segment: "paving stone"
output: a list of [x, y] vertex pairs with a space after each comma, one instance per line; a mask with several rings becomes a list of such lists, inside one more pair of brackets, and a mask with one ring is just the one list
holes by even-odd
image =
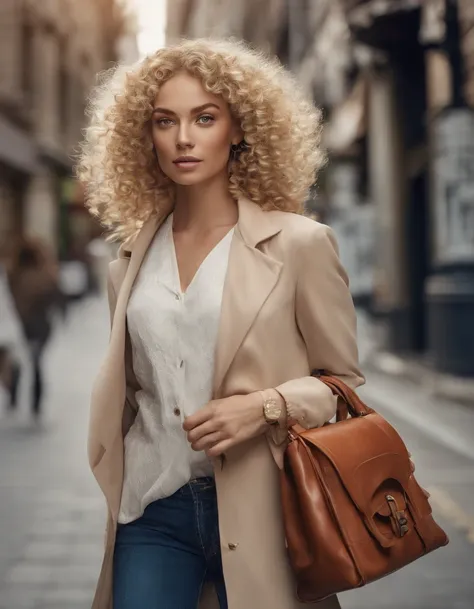
[[53, 536], [58, 537], [64, 536], [65, 537], [70, 537], [78, 534], [77, 525], [74, 521], [68, 520], [62, 521], [55, 521], [53, 525], [48, 527], [43, 526], [43, 523], [37, 523], [40, 524], [39, 528], [35, 528], [31, 535], [37, 538], [42, 538], [44, 537], [49, 538]]
[[45, 586], [50, 585], [53, 575], [53, 568], [49, 565], [43, 565], [31, 563], [26, 561], [22, 561], [11, 568], [7, 574], [5, 580], [7, 584], [18, 584], [24, 586], [32, 585], [33, 586], [43, 585]]
[[91, 601], [76, 603], [68, 603], [66, 607], [62, 601], [60, 601], [57, 603], [53, 603], [50, 601], [46, 601], [46, 603], [37, 605], [34, 609], [90, 609]]
[[60, 588], [52, 589], [43, 593], [41, 597], [40, 604], [47, 604], [48, 607], [54, 606], [62, 604], [63, 608], [67, 607], [68, 609], [73, 605], [77, 604], [77, 605], [81, 604], [85, 607], [87, 604], [91, 605], [93, 598], [93, 594], [90, 588], [86, 589], [82, 587], [64, 587]]
[[66, 566], [62, 566], [54, 567], [53, 574], [53, 581], [66, 585], [80, 587], [82, 586], [91, 588], [97, 581], [98, 573], [96, 565], [68, 565]]
[[78, 546], [71, 547], [71, 552], [68, 558], [68, 564], [75, 565], [95, 565], [99, 570], [102, 560], [102, 545], [98, 546], [88, 545]]
[[69, 550], [67, 545], [60, 543], [34, 541], [27, 545], [23, 554], [24, 560], [32, 562], [43, 561], [50, 564], [54, 561], [54, 564], [57, 560], [64, 561], [68, 556]]
[[0, 609], [36, 609], [37, 605], [42, 594], [41, 588], [35, 588], [34, 586], [22, 587], [13, 587], [3, 586], [1, 592]]

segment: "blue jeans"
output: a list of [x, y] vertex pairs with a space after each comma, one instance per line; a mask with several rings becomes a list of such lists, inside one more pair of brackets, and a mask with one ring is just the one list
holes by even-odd
[[187, 484], [170, 497], [153, 502], [146, 509], [142, 517], [128, 524], [118, 526], [114, 556], [113, 595], [113, 609], [197, 609], [201, 590], [204, 582], [214, 582], [221, 609], [227, 609], [226, 591], [223, 577], [218, 524], [216, 490], [213, 478], [200, 478]]

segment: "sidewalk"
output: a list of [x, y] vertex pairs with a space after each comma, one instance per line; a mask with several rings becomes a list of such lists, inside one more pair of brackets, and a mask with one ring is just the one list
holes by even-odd
[[[360, 395], [371, 405], [397, 419], [408, 423], [424, 434], [453, 451], [474, 461], [474, 407], [474, 390], [467, 394], [471, 400], [457, 400], [443, 394], [440, 387], [445, 386], [443, 377], [435, 389], [433, 382], [434, 374], [427, 371], [413, 370], [409, 373], [410, 364], [400, 358], [379, 352], [370, 327], [370, 323], [363, 312], [358, 311], [358, 328], [361, 365], [366, 377], [366, 385], [359, 390]], [[473, 381], [466, 381], [465, 387]]]
[[87, 424], [91, 383], [107, 344], [108, 335], [107, 304], [99, 300], [90, 300], [75, 306], [64, 326], [59, 327], [48, 350], [45, 365], [48, 380], [44, 427], [37, 429], [29, 423], [26, 408], [13, 420], [3, 418], [0, 422], [0, 490], [2, 498], [0, 513], [0, 609], [89, 609], [100, 566], [105, 517], [105, 506], [99, 490], [88, 469], [86, 451]]
[[366, 313], [358, 310], [359, 342], [361, 349], [361, 360], [367, 369], [398, 380], [403, 383], [407, 381], [414, 385], [422, 388], [424, 393], [432, 398], [456, 402], [474, 408], [474, 378], [462, 378], [439, 372], [431, 368], [422, 359], [414, 357], [404, 357], [380, 350], [371, 322]]

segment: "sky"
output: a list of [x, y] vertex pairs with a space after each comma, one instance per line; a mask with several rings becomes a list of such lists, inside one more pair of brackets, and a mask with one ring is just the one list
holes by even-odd
[[166, 0], [131, 0], [130, 4], [137, 13], [139, 30], [138, 35], [138, 45], [139, 51], [142, 56], [159, 48], [164, 45], [165, 41], [166, 5]]

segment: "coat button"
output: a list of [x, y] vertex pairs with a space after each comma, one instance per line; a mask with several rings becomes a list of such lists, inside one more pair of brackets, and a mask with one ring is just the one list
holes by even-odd
[[237, 543], [231, 543], [233, 542], [229, 543], [228, 542], [228, 546], [229, 550], [233, 550], [232, 551], [237, 549], [238, 545]]

